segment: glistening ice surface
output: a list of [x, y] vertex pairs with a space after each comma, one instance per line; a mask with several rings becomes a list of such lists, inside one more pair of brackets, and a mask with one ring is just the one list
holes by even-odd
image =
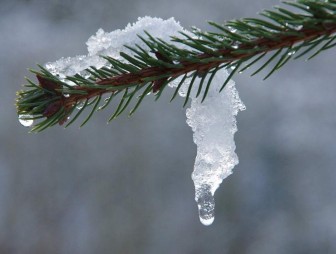
[[[238, 158], [235, 152], [235, 148], [234, 135], [237, 130], [236, 120], [236, 116], [240, 110], [244, 110], [245, 106], [240, 99], [234, 83], [231, 79], [220, 94], [219, 91], [229, 74], [226, 70], [221, 70], [216, 75], [213, 80], [206, 99], [201, 104], [202, 96], [195, 98], [195, 89], [191, 94], [191, 107], [186, 110], [187, 122], [194, 132], [193, 139], [197, 147], [197, 155], [195, 161], [194, 170], [192, 174], [192, 178], [195, 186], [195, 199], [197, 203], [201, 222], [205, 225], [210, 225], [214, 219], [214, 210], [215, 206], [214, 199], [214, 193], [221, 183], [223, 179], [230, 175], [234, 166], [238, 164]], [[186, 86], [180, 92], [181, 97], [186, 95]]]
[[[228, 75], [227, 70], [221, 70], [216, 75], [213, 80], [206, 99], [202, 104], [201, 97], [195, 99], [195, 91], [192, 91], [191, 96], [192, 101], [191, 106], [187, 111], [187, 122], [194, 132], [194, 141], [197, 146], [197, 153], [194, 170], [192, 176], [195, 186], [195, 199], [197, 203], [201, 222], [205, 225], [210, 225], [214, 219], [214, 193], [224, 178], [231, 174], [234, 166], [239, 162], [235, 151], [234, 134], [237, 130], [235, 117], [239, 110], [243, 110], [244, 106], [240, 100], [233, 81], [229, 82], [221, 93], [218, 92]], [[169, 41], [171, 36], [178, 36], [183, 29], [173, 18], [166, 20], [155, 18], [146, 17], [144, 18], [139, 18], [137, 22], [133, 24], [129, 24], [124, 30], [118, 30], [108, 33], [100, 29], [87, 41], [88, 51], [88, 55], [73, 57], [63, 58], [55, 62], [46, 64], [46, 68], [53, 73], [62, 77], [74, 75], [78, 73], [85, 76], [90, 75], [84, 70], [91, 66], [101, 68], [109, 63], [98, 55], [106, 55], [117, 59], [121, 58], [119, 54], [122, 51], [133, 56], [133, 52], [123, 46], [125, 45], [134, 46], [137, 44], [143, 48], [147, 48], [146, 44], [137, 36], [139, 35], [145, 36], [144, 31], [148, 31], [151, 35]], [[179, 92], [182, 97], [186, 97], [186, 90], [189, 80], [186, 80], [184, 85]], [[169, 85], [174, 88], [176, 83]], [[181, 47], [186, 46], [177, 44]]]
[[108, 65], [107, 61], [99, 56], [102, 55], [109, 56], [119, 60], [120, 58], [119, 52], [123, 51], [129, 55], [135, 55], [132, 51], [123, 46], [125, 45], [132, 46], [136, 44], [144, 48], [148, 48], [146, 45], [138, 36], [139, 35], [146, 38], [145, 30], [155, 37], [157, 37], [168, 41], [171, 36], [179, 36], [178, 32], [183, 30], [179, 23], [172, 18], [165, 20], [158, 18], [144, 17], [142, 18], [138, 18], [137, 22], [133, 24], [129, 24], [122, 30], [117, 30], [110, 32], [104, 32], [103, 29], [99, 29], [96, 34], [90, 37], [86, 43], [88, 47], [88, 55], [84, 55], [73, 57], [62, 58], [54, 62], [47, 63], [46, 67], [49, 71], [62, 77], [75, 75], [77, 73], [84, 75], [89, 75], [83, 70], [92, 66], [99, 68]]

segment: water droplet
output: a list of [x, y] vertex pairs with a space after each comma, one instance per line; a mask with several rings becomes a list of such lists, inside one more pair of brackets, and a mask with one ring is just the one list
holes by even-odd
[[83, 78], [88, 79], [92, 76], [91, 75], [88, 71], [84, 70], [84, 71], [79, 72], [79, 76], [80, 74]]
[[19, 115], [18, 118], [19, 121], [23, 126], [28, 127], [29, 127], [33, 124], [34, 120], [29, 118], [33, 117], [30, 115]]
[[237, 31], [238, 30], [229, 26], [228, 28], [231, 33], [236, 33]]
[[288, 53], [289, 57], [290, 56], [295, 54], [297, 52], [294, 50], [290, 51]]
[[299, 31], [300, 30], [303, 28], [303, 25], [298, 25], [289, 23], [285, 23], [286, 27], [290, 28], [291, 29]]
[[83, 101], [82, 103], [78, 103], [76, 106], [77, 109], [79, 110], [83, 108], [84, 104]]
[[207, 226], [212, 224], [214, 220], [215, 203], [213, 194], [209, 185], [202, 185], [200, 189], [198, 190], [197, 191], [197, 196], [196, 200], [198, 207], [200, 220], [203, 225]]
[[296, 25], [295, 28], [297, 30], [301, 30], [303, 27], [303, 25]]

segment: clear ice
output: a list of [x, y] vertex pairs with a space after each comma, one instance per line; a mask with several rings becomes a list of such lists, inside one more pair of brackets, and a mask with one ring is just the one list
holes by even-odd
[[214, 220], [215, 211], [214, 210], [215, 207], [214, 194], [211, 189], [211, 185], [203, 184], [205, 185], [201, 185], [197, 190], [196, 188], [196, 196], [195, 200], [196, 200], [199, 212], [199, 216], [201, 223], [207, 226], [212, 224]]
[[[195, 187], [195, 200], [198, 206], [200, 221], [205, 225], [211, 225], [214, 220], [214, 210], [215, 206], [214, 197], [214, 193], [224, 179], [231, 174], [233, 167], [239, 163], [235, 150], [234, 134], [237, 131], [236, 116], [240, 110], [245, 110], [245, 106], [240, 99], [234, 83], [231, 79], [221, 93], [219, 91], [229, 74], [227, 70], [221, 69], [215, 76], [208, 92], [207, 98], [201, 104], [202, 96], [196, 98], [197, 85], [195, 84], [190, 96], [192, 101], [190, 107], [186, 112], [188, 125], [192, 128], [194, 141], [197, 146], [197, 152], [192, 177]], [[182, 97], [186, 96], [188, 82], [186, 82], [179, 93]]]
[[[195, 186], [195, 199], [198, 206], [200, 221], [205, 225], [210, 225], [214, 220], [214, 211], [215, 205], [214, 198], [214, 194], [224, 178], [231, 174], [234, 166], [239, 163], [235, 150], [234, 134], [237, 130], [236, 121], [235, 117], [240, 110], [246, 109], [239, 97], [233, 81], [229, 82], [221, 93], [218, 92], [228, 75], [227, 70], [221, 70], [216, 75], [213, 80], [206, 99], [202, 104], [201, 97], [196, 98], [196, 91], [191, 92], [190, 97], [192, 101], [191, 106], [186, 112], [188, 125], [193, 129], [193, 139], [197, 146], [197, 154], [192, 178]], [[78, 73], [88, 78], [90, 74], [84, 70], [91, 66], [98, 68], [105, 66], [109, 67], [108, 62], [99, 56], [106, 55], [120, 60], [120, 52], [122, 51], [130, 55], [134, 55], [134, 53], [123, 45], [133, 46], [138, 45], [145, 49], [149, 47], [137, 36], [139, 35], [146, 37], [144, 31], [149, 32], [153, 36], [170, 42], [170, 36], [179, 36], [179, 31], [191, 34], [182, 28], [179, 23], [172, 18], [165, 20], [158, 18], [144, 17], [139, 19], [136, 23], [127, 25], [125, 29], [121, 30], [116, 30], [109, 33], [99, 29], [95, 35], [91, 36], [87, 42], [88, 50], [88, 54], [80, 56], [64, 58], [54, 62], [47, 63], [45, 66], [49, 71], [63, 79], [67, 76], [71, 76]], [[180, 96], [185, 97], [189, 80], [187, 79], [179, 92]], [[187, 48], [187, 46], [176, 43], [181, 48]], [[177, 82], [169, 84], [170, 87], [175, 87]], [[70, 85], [73, 83], [63, 80]]]

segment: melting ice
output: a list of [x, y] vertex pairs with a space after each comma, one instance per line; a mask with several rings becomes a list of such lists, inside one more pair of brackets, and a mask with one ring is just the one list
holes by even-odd
[[[210, 225], [214, 219], [214, 211], [215, 205], [214, 198], [214, 194], [224, 178], [231, 174], [234, 166], [239, 163], [235, 150], [234, 134], [237, 130], [236, 121], [235, 117], [239, 111], [245, 108], [239, 97], [233, 81], [229, 82], [221, 93], [218, 92], [228, 75], [227, 70], [221, 70], [216, 75], [213, 80], [206, 99], [201, 104], [201, 97], [195, 99], [195, 91], [192, 91], [190, 98], [192, 99], [191, 106], [187, 111], [187, 122], [193, 131], [193, 139], [197, 146], [197, 154], [192, 178], [195, 186], [195, 198], [199, 211], [200, 221], [205, 225]], [[151, 35], [165, 40], [170, 41], [170, 36], [179, 36], [179, 31], [187, 32], [172, 18], [165, 20], [158, 18], [143, 17], [138, 19], [136, 23], [130, 24], [123, 30], [117, 30], [109, 33], [105, 32], [101, 29], [87, 41], [88, 50], [88, 54], [82, 56], [63, 58], [55, 62], [46, 64], [45, 67], [54, 74], [63, 77], [73, 75], [77, 73], [87, 76], [85, 69], [91, 66], [98, 68], [109, 64], [98, 55], [105, 55], [120, 59], [119, 53], [122, 51], [130, 55], [135, 55], [132, 51], [124, 47], [124, 45], [133, 46], [137, 45], [148, 49], [145, 43], [139, 39], [138, 35], [145, 37], [144, 31], [148, 31]], [[179, 94], [184, 97], [186, 96], [186, 90], [189, 80], [186, 80], [184, 86], [180, 89]], [[168, 85], [174, 87], [177, 83], [173, 83]], [[185, 45], [178, 44], [179, 47], [186, 47]]]
[[237, 130], [236, 120], [236, 116], [240, 110], [244, 110], [245, 106], [240, 99], [234, 83], [231, 79], [220, 94], [219, 91], [229, 74], [226, 70], [221, 70], [216, 75], [213, 80], [206, 99], [201, 103], [202, 97], [195, 98], [195, 92], [191, 94], [191, 107], [186, 110], [187, 122], [193, 131], [193, 139], [197, 147], [197, 152], [192, 177], [195, 187], [195, 199], [197, 203], [201, 222], [205, 225], [210, 225], [214, 219], [214, 210], [215, 206], [214, 199], [214, 193], [224, 179], [231, 174], [234, 166], [238, 164], [238, 158], [235, 152], [235, 148], [234, 135]]

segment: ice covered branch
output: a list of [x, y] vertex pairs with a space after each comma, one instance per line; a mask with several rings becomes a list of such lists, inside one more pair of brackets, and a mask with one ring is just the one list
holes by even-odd
[[[123, 31], [103, 37], [99, 33], [88, 42], [89, 48], [89, 55], [75, 58], [64, 59], [52, 64], [48, 64], [37, 71], [31, 70], [36, 74], [37, 82], [29, 80], [25, 90], [18, 92], [17, 105], [18, 114], [23, 122], [40, 119], [33, 127], [32, 131], [41, 131], [58, 123], [63, 124], [67, 121], [67, 126], [73, 123], [84, 110], [90, 108], [90, 112], [82, 124], [86, 123], [96, 111], [106, 108], [114, 98], [118, 98], [118, 105], [109, 120], [114, 119], [129, 107], [132, 101], [136, 101], [130, 114], [134, 113], [148, 93], [153, 92], [158, 100], [166, 86], [170, 83], [179, 81], [172, 98], [173, 100], [183, 83], [187, 82], [189, 87], [184, 105], [188, 102], [190, 92], [195, 84], [196, 77], [201, 77], [201, 81], [197, 82], [198, 86], [196, 97], [201, 96], [203, 102], [206, 98], [214, 75], [222, 68], [233, 70], [224, 82], [219, 90], [223, 89], [235, 73], [243, 71], [260, 63], [252, 75], [257, 74], [268, 66], [273, 64], [267, 78], [291, 59], [296, 59], [310, 53], [310, 58], [335, 46], [336, 18], [336, 0], [321, 1], [305, 0], [299, 0], [295, 2], [286, 2], [287, 7], [277, 7], [273, 10], [266, 10], [260, 14], [267, 19], [248, 18], [226, 22], [223, 26], [213, 22], [209, 22], [217, 31], [207, 32], [194, 28], [190, 32], [184, 30], [180, 27], [168, 36], [155, 30], [149, 31], [149, 24], [136, 28], [129, 28], [128, 35], [133, 30], [132, 38], [134, 43], [128, 43], [128, 38], [124, 41], [116, 39]], [[118, 46], [108, 40], [113, 38], [117, 40]], [[97, 45], [91, 41], [102, 39]], [[104, 46], [99, 49], [99, 43]], [[264, 60], [270, 53], [270, 57]]]
[[[61, 59], [53, 63], [48, 63], [37, 71], [32, 70], [37, 79], [36, 83], [28, 79], [27, 89], [18, 93], [17, 106], [20, 123], [30, 127], [35, 119], [41, 119], [32, 127], [32, 131], [41, 131], [56, 124], [69, 126], [87, 109], [91, 110], [81, 125], [86, 123], [96, 111], [101, 110], [110, 105], [112, 100], [117, 100], [117, 106], [109, 121], [115, 118], [127, 109], [131, 102], [136, 101], [130, 114], [134, 113], [145, 97], [153, 93], [158, 100], [167, 86], [173, 88], [172, 101], [178, 94], [185, 98], [184, 107], [191, 98], [191, 106], [187, 110], [187, 122], [194, 132], [193, 137], [197, 147], [197, 154], [192, 178], [195, 186], [195, 199], [197, 203], [201, 222], [208, 226], [214, 221], [214, 193], [221, 183], [232, 171], [238, 160], [235, 150], [234, 134], [237, 130], [235, 115], [240, 111], [245, 109], [232, 80], [233, 75], [261, 63], [252, 73], [253, 76], [271, 65], [265, 79], [289, 61], [310, 54], [309, 59], [324, 51], [336, 46], [336, 0], [320, 1], [300, 0], [296, 2], [286, 2], [288, 8], [277, 7], [273, 10], [260, 13], [268, 19], [249, 18], [226, 22], [224, 26], [210, 21], [216, 32], [206, 32], [193, 28], [191, 32], [185, 30], [172, 18], [168, 20], [145, 17], [122, 30], [106, 33], [101, 29], [87, 41], [88, 55]], [[295, 12], [288, 9], [293, 7]]]

